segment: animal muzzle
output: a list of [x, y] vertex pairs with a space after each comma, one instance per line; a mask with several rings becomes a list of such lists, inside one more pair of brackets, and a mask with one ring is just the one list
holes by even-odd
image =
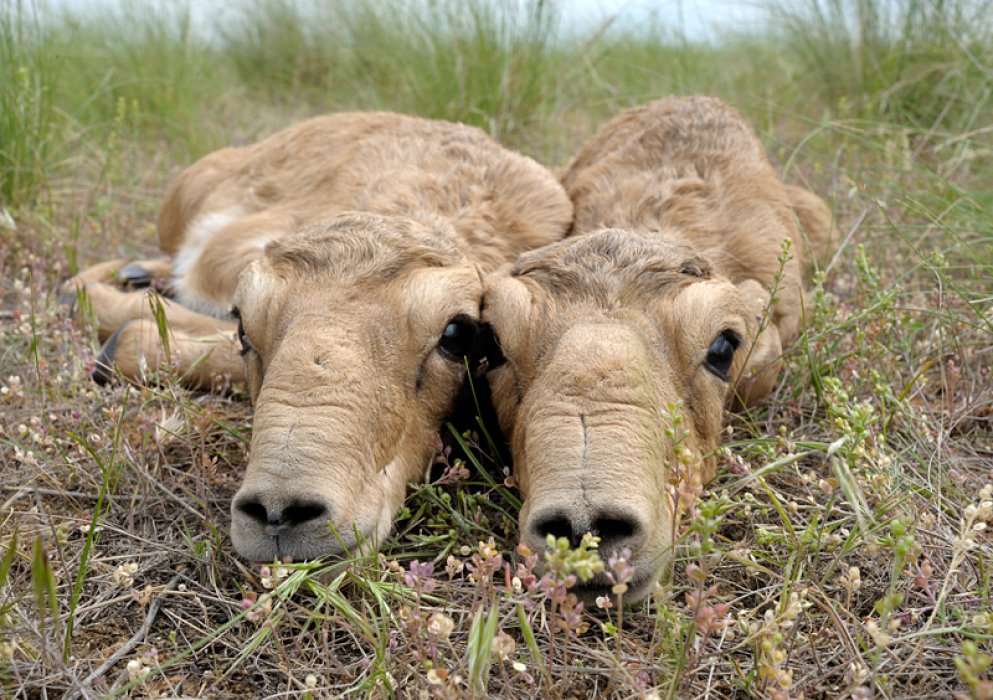
[[[666, 462], [657, 443], [663, 439], [661, 429], [648, 425], [643, 410], [631, 409], [553, 420], [554, 430], [538, 422], [529, 426], [528, 433], [537, 428], [541, 438], [534, 440], [525, 436], [526, 476], [522, 485], [526, 497], [521, 512], [521, 539], [533, 552], [545, 550], [548, 536], [567, 539], [575, 549], [587, 532], [599, 538], [599, 551], [605, 563], [613, 556], [624, 553], [627, 563], [636, 570], [631, 582], [639, 587], [627, 600], [634, 600], [647, 594], [671, 554], [672, 536], [672, 512], [665, 489]], [[576, 590], [585, 600], [609, 594], [614, 581], [602, 574]]]
[[598, 538], [601, 551], [605, 554], [621, 551], [626, 548], [632, 551], [639, 550], [650, 527], [643, 514], [631, 509], [628, 503], [595, 497], [592, 502], [585, 494], [579, 493], [566, 498], [530, 508], [526, 517], [522, 519], [522, 538], [531, 549], [539, 551], [545, 547], [548, 536], [567, 539], [573, 548], [578, 547], [584, 535], [589, 533]]
[[[598, 548], [606, 569], [611, 558], [623, 557], [627, 564], [634, 568], [634, 574], [628, 582], [633, 594], [626, 599], [632, 601], [642, 597], [659, 577], [660, 570], [670, 556], [671, 542], [671, 519], [664, 509], [653, 507], [649, 499], [629, 498], [582, 492], [569, 494], [560, 491], [554, 499], [528, 500], [522, 510], [521, 539], [533, 552], [546, 550], [548, 537], [567, 538], [573, 548], [578, 547], [586, 532], [598, 538]], [[578, 585], [575, 591], [582, 599], [591, 600], [598, 596], [610, 594], [612, 586], [617, 580], [602, 574], [589, 581]]]
[[389, 517], [382, 523], [385, 510], [391, 516], [403, 492], [392, 493], [383, 469], [377, 469], [375, 458], [365, 450], [355, 448], [356, 441], [328, 439], [335, 434], [333, 423], [321, 424], [313, 422], [304, 427], [298, 423], [291, 429], [281, 424], [270, 425], [253, 434], [251, 457], [243, 484], [232, 501], [232, 541], [240, 555], [254, 561], [270, 561], [291, 558], [295, 561], [345, 553], [377, 542], [381, 530], [389, 529]]
[[[637, 330], [617, 323], [577, 325], [562, 335], [544, 371], [538, 376], [522, 402], [512, 440], [516, 476], [526, 499], [521, 511], [521, 538], [534, 552], [545, 549], [548, 536], [567, 538], [575, 548], [587, 531], [599, 538], [599, 551], [604, 560], [627, 550], [627, 558], [647, 592], [671, 548], [671, 510], [666, 492], [666, 476], [673, 459], [674, 447], [667, 436], [662, 408], [674, 396], [655, 368], [649, 348]], [[610, 579], [602, 576], [588, 583], [588, 595], [602, 595], [610, 591]]]
[[[232, 502], [232, 540], [240, 555], [250, 560], [264, 562], [284, 559], [303, 560], [340, 552], [343, 548], [333, 536], [334, 508], [329, 500], [302, 493], [297, 495], [267, 492], [243, 488]], [[345, 537], [354, 541], [354, 536], [346, 532]]]

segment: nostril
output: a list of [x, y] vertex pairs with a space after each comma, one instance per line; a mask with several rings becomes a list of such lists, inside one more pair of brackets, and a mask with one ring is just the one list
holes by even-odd
[[269, 514], [267, 509], [259, 502], [255, 500], [240, 501], [236, 506], [237, 509], [255, 521], [262, 525], [269, 525]]
[[305, 523], [323, 517], [327, 512], [326, 507], [321, 503], [294, 503], [289, 506], [283, 511], [281, 520], [282, 524], [289, 526], [293, 526]]
[[564, 512], [557, 511], [543, 515], [536, 516], [532, 529], [537, 539], [543, 543], [549, 534], [557, 539], [564, 538], [568, 539], [574, 546], [583, 535], [574, 531], [572, 523]]
[[257, 498], [248, 498], [238, 502], [235, 508], [266, 529], [267, 533], [275, 535], [284, 530], [327, 516], [327, 508], [322, 504], [314, 502], [294, 502], [285, 508], [268, 508]]
[[635, 535], [638, 528], [637, 523], [632, 520], [625, 518], [606, 517], [595, 520], [592, 527], [593, 533], [601, 537], [603, 541], [618, 541], [628, 539]]
[[599, 549], [605, 556], [625, 547], [635, 548], [642, 536], [643, 528], [640, 520], [634, 516], [623, 513], [612, 512], [603, 514], [594, 519], [591, 530], [600, 538]]

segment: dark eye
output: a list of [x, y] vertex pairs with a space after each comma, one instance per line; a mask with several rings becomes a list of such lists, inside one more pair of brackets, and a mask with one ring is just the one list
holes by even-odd
[[477, 332], [478, 323], [467, 316], [456, 316], [448, 322], [438, 342], [438, 348], [442, 355], [453, 361], [462, 362], [463, 358], [471, 355]]
[[250, 344], [248, 342], [241, 317], [240, 311], [237, 307], [233, 307], [231, 313], [238, 320], [237, 335], [241, 347], [240, 354], [243, 356], [247, 354], [252, 349]]
[[709, 347], [705, 362], [706, 368], [716, 376], [725, 381], [729, 380], [729, 373], [735, 351], [740, 344], [740, 339], [733, 331], [727, 330], [716, 337]]

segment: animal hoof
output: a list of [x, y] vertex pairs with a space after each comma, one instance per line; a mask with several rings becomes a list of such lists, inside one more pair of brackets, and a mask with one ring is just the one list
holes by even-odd
[[118, 271], [118, 279], [126, 288], [138, 289], [147, 288], [152, 285], [154, 277], [153, 273], [149, 270], [136, 263], [132, 263], [125, 266]]
[[66, 314], [70, 316], [76, 315], [75, 314], [78, 302], [78, 293], [76, 289], [61, 291], [57, 298], [57, 302], [60, 307], [66, 307]]
[[91, 377], [99, 386], [105, 386], [111, 383], [115, 380], [116, 376], [114, 369], [114, 358], [116, 354], [121, 334], [128, 324], [124, 324], [113, 333], [103, 345], [97, 357], [95, 366], [91, 373]]

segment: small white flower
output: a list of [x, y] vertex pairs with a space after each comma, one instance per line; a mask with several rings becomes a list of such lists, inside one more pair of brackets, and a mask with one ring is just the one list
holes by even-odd
[[430, 685], [443, 685], [447, 679], [447, 670], [443, 669], [438, 669], [432, 668], [427, 671], [427, 680]]
[[150, 673], [151, 669], [144, 664], [142, 660], [137, 659], [133, 659], [127, 663], [127, 670], [130, 681], [147, 675]]
[[270, 590], [275, 588], [279, 585], [281, 581], [289, 575], [290, 571], [286, 567], [277, 566], [274, 571], [269, 566], [263, 566], [260, 570], [260, 580], [263, 587]]
[[957, 549], [961, 549], [965, 551], [970, 551], [976, 546], [975, 542], [970, 539], [967, 536], [962, 538], [955, 538], [953, 541], [953, 547]]
[[134, 562], [128, 562], [117, 567], [111, 574], [111, 580], [114, 585], [125, 587], [129, 587], [133, 585], [134, 581], [134, 574], [136, 574], [139, 568], [138, 564]]
[[516, 643], [514, 639], [502, 631], [493, 638], [491, 645], [491, 653], [495, 655], [502, 661], [508, 661], [516, 650]]
[[454, 629], [455, 624], [451, 618], [440, 612], [436, 612], [429, 617], [428, 626], [429, 633], [440, 638], [447, 639]]

